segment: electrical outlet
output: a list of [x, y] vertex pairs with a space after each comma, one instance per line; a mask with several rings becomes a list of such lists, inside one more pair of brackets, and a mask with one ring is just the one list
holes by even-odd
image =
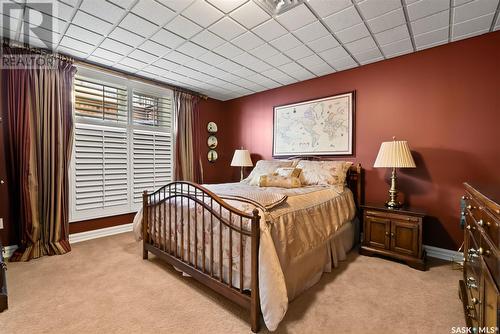
[[3, 229], [4, 227], [3, 222], [3, 218], [0, 218], [0, 229]]

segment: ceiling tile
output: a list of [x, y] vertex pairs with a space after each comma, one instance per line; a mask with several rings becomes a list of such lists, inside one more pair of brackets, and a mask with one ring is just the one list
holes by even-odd
[[448, 38], [448, 27], [445, 28], [441, 29], [440, 29], [430, 32], [414, 36], [415, 43], [417, 47], [421, 47], [445, 41], [447, 42]]
[[345, 44], [346, 48], [353, 54], [363, 52], [377, 47], [372, 37], [365, 37], [365, 38], [349, 43]]
[[187, 42], [182, 45], [176, 49], [178, 51], [184, 53], [184, 54], [194, 58], [197, 58], [208, 51], [208, 50], [195, 44], [191, 42]]
[[256, 62], [260, 60], [256, 57], [246, 52], [233, 58], [232, 60], [236, 62], [245, 66]]
[[68, 47], [60, 46], [57, 48], [58, 52], [60, 52], [71, 56], [83, 58], [86, 56], [86, 53], [83, 53], [79, 51], [70, 48]]
[[[193, 2], [193, 0], [181, 0], [183, 1], [175, 0], [160, 0], [161, 3], [171, 9], [179, 13], [180, 12], [183, 10]], [[127, 1], [129, 0], [124, 0]]]
[[[96, 63], [101, 65], [101, 64], [106, 66], [110, 66], [115, 63], [114, 62], [109, 60], [92, 55], [88, 57], [87, 56], [86, 60]], [[61, 49], [58, 50], [62, 51]]]
[[406, 40], [401, 40], [393, 43], [382, 46], [381, 47], [382, 50], [386, 56], [387, 57], [391, 57], [399, 55], [408, 53], [413, 52], [413, 48], [410, 39], [404, 39]]
[[302, 42], [306, 43], [307, 42], [312, 41], [324, 36], [330, 35], [329, 31], [318, 21], [317, 21], [299, 29], [294, 32], [295, 36], [299, 38]]
[[203, 27], [207, 27], [222, 17], [224, 14], [213, 6], [203, 0], [196, 0], [193, 4], [183, 11], [182, 15], [185, 16]]
[[81, 11], [77, 11], [74, 18], [73, 17], [72, 23], [84, 28], [91, 30], [97, 33], [102, 33], [104, 34], [109, 33], [112, 27], [112, 24]]
[[335, 59], [329, 64], [331, 65], [338, 71], [349, 69], [355, 67], [357, 67], [357, 63], [351, 58], [353, 57], [347, 56], [349, 57]]
[[184, 64], [192, 60], [192, 58], [188, 56], [176, 51], [173, 51], [169, 53], [166, 55], [162, 58], [179, 64]]
[[274, 78], [285, 76], [287, 74], [285, 74], [281, 71], [275, 68], [272, 68], [262, 72], [261, 74], [269, 78], [274, 80]]
[[318, 55], [314, 54], [311, 55], [301, 59], [298, 59], [297, 62], [306, 68], [307, 68], [320, 65], [325, 63]]
[[114, 24], [118, 22], [122, 17], [125, 12], [123, 9], [111, 3], [105, 1], [83, 0], [80, 6], [80, 9], [86, 12], [109, 22]]
[[377, 33], [387, 29], [407, 23], [402, 9], [397, 9], [388, 13], [367, 21], [367, 23], [373, 33]]
[[476, 0], [455, 8], [454, 13], [454, 18], [453, 23], [456, 24], [462, 22], [481, 16], [492, 13], [495, 11], [498, 5], [498, 0]]
[[123, 55], [107, 50], [101, 48], [97, 48], [92, 54], [92, 55], [105, 59], [114, 63], [119, 61], [119, 60], [123, 58]]
[[230, 59], [243, 53], [244, 51], [228, 42], [226, 42], [226, 43], [220, 46], [212, 51], [227, 58]]
[[370, 34], [364, 23], [361, 23], [346, 29], [340, 31], [336, 33], [337, 38], [343, 43], [347, 43], [369, 36]]
[[401, 0], [382, 0], [384, 1], [376, 0], [365, 0], [357, 3], [357, 5], [361, 12], [361, 13], [366, 20], [371, 19], [376, 17], [387, 13], [398, 8], [401, 8]]
[[292, 73], [296, 73], [304, 70], [301, 66], [294, 62], [279, 66], [278, 68], [286, 74], [290, 75]]
[[242, 66], [230, 60], [227, 60], [222, 63], [221, 62], [221, 67], [225, 69], [230, 72], [235, 72], [241, 69], [242, 67]]
[[138, 49], [136, 49], [127, 56], [136, 60], [148, 63], [151, 63], [157, 60], [158, 58], [159, 57], [154, 55]]
[[62, 46], [66, 47], [85, 53], [89, 53], [94, 49], [94, 45], [77, 40], [67, 36], [64, 36], [61, 40], [59, 45]]
[[354, 57], [362, 64], [366, 64], [385, 59], [378, 48], [375, 48], [370, 50], [355, 54], [354, 53]]
[[320, 64], [308, 67], [308, 70], [315, 74], [315, 75], [320, 76], [327, 75], [332, 73], [336, 71], [331, 67], [331, 66], [324, 62], [321, 64]]
[[67, 36], [86, 42], [90, 44], [94, 44], [98, 39], [102, 38], [102, 36], [93, 32], [71, 24], [68, 28], [66, 32], [66, 36]]
[[374, 35], [376, 39], [380, 45], [384, 45], [392, 43], [400, 40], [410, 38], [407, 27], [406, 25], [402, 25], [382, 32]]
[[313, 22], [317, 21], [316, 17], [312, 14], [310, 10], [303, 4], [301, 4], [277, 16], [276, 20], [280, 23], [287, 29], [291, 31], [298, 29], [304, 26]]
[[195, 43], [204, 47], [210, 50], [224, 43], [225, 41], [221, 38], [218, 36], [207, 30], [204, 30], [198, 34], [191, 39], [191, 41], [195, 42]]
[[474, 0], [453, 0], [453, 5], [454, 7], [459, 6], [466, 3], [473, 1]]
[[134, 48], [130, 46], [120, 42], [114, 40], [110, 38], [106, 38], [100, 45], [100, 47], [120, 54], [125, 55], [132, 51], [133, 49]]
[[136, 47], [144, 41], [144, 38], [136, 34], [126, 30], [119, 27], [116, 27], [108, 36], [118, 41], [122, 41], [131, 46]]
[[489, 30], [494, 14], [493, 13], [486, 15], [470, 20], [459, 23], [453, 25], [453, 38], [456, 38], [462, 36], [471, 34], [480, 31]]
[[304, 45], [303, 44], [291, 49], [284, 52], [284, 53], [292, 59], [298, 59], [306, 57], [313, 54], [313, 52], [308, 48]]
[[246, 51], [257, 47], [265, 43], [265, 42], [252, 32], [249, 31], [232, 40], [231, 42], [240, 48]]
[[307, 43], [307, 46], [317, 53], [327, 50], [334, 47], [338, 46], [339, 44], [333, 36], [329, 35], [324, 37], [323, 37], [313, 41]]
[[261, 59], [266, 59], [278, 54], [278, 51], [274, 48], [272, 47], [268, 44], [264, 44], [248, 52]]
[[186, 40], [173, 33], [164, 29], [162, 29], [150, 38], [152, 40], [156, 42], [165, 46], [173, 49], [177, 47], [185, 41]]
[[292, 60], [286, 56], [280, 53], [277, 54], [267, 59], [265, 59], [266, 62], [274, 66], [278, 66], [291, 62]]
[[441, 11], [449, 9], [450, 0], [421, 0], [411, 4], [407, 6], [408, 10], [409, 20], [413, 21], [418, 19], [435, 13]]
[[162, 56], [168, 52], [170, 51], [170, 49], [158, 43], [148, 40], [138, 47], [140, 48], [140, 49], [150, 53], [158, 56]]
[[230, 16], [248, 29], [252, 29], [254, 27], [270, 18], [269, 14], [267, 13], [254, 2], [250, 1], [248, 2], [231, 13]]
[[[134, 0], [107, 0], [109, 1], [124, 9], [129, 9], [129, 8], [134, 2]], [[76, 0], [69, 0], [70, 1], [74, 4], [71, 5], [75, 6], [76, 5], [78, 1]], [[68, 1], [67, 0], [63, 0], [66, 1]]]
[[136, 69], [139, 69], [137, 70], [144, 68], [147, 64], [143, 62], [139, 61], [135, 59], [129, 58], [126, 57], [120, 61], [118, 65], [122, 65]]
[[149, 37], [158, 30], [158, 26], [132, 13], [128, 13], [125, 17], [120, 23], [119, 26], [130, 31], [132, 31], [137, 34], [144, 37]]
[[246, 29], [232, 19], [228, 17], [224, 17], [224, 18], [213, 25], [209, 29], [210, 31], [223, 38], [229, 41], [230, 40], [244, 33]]
[[287, 73], [291, 76], [295, 78], [300, 81], [308, 80], [313, 78], [316, 76], [307, 70], [302, 68], [301, 67], [298, 71]]
[[449, 10], [445, 10], [418, 20], [411, 22], [412, 32], [415, 36], [416, 35], [446, 27], [449, 25]]
[[257, 72], [262, 72], [272, 67], [259, 59], [258, 61], [250, 63], [251, 64], [245, 65], [249, 68]]
[[287, 33], [287, 30], [283, 28], [280, 24], [273, 19], [271, 19], [253, 29], [252, 30], [252, 31], [263, 39], [267, 41], [270, 41], [275, 39]]
[[181, 16], [177, 16], [165, 26], [166, 29], [178, 35], [187, 39], [191, 37], [202, 30], [200, 26], [185, 18]]
[[340, 11], [350, 6], [352, 6], [352, 2], [349, 0], [337, 0], [333, 1], [323, 0], [309, 0], [309, 4], [318, 15], [323, 18]]
[[302, 44], [300, 40], [299, 40], [291, 34], [287, 34], [285, 35], [280, 37], [272, 41], [269, 43], [281, 51], [285, 51], [293, 48], [298, 46]]
[[251, 70], [244, 67], [241, 68], [233, 73], [239, 76], [244, 78], [248, 78], [250, 76], [255, 74], [255, 72]]
[[331, 15], [325, 18], [324, 22], [335, 32], [351, 27], [362, 22], [361, 18], [354, 7], [355, 6], [351, 6], [337, 13]]
[[225, 58], [216, 54], [212, 52], [208, 52], [202, 55], [203, 56], [198, 57], [198, 59], [211, 65], [216, 66], [222, 63], [226, 60]]
[[153, 0], [141, 0], [132, 8], [132, 12], [160, 26], [162, 26], [173, 18], [177, 14], [171, 10], [157, 2]]
[[161, 58], [154, 63], [154, 65], [165, 70], [172, 70], [177, 69], [180, 65], [169, 60]]
[[334, 48], [321, 52], [320, 53], [321, 58], [328, 62], [331, 66], [333, 62], [337, 59], [343, 58], [350, 57], [348, 53], [342, 46], [339, 46]]
[[135, 67], [128, 66], [124, 64], [116, 64], [112, 67], [129, 73], [135, 74], [139, 69], [137, 68], [133, 68]]
[[247, 1], [248, 0], [206, 0], [225, 13], [228, 13], [232, 11]]

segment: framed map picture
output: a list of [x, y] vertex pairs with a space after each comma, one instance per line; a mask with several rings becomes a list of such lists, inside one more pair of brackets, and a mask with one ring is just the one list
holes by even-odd
[[273, 157], [285, 157], [305, 155], [353, 155], [353, 148], [355, 100], [355, 92], [350, 92], [329, 97], [281, 106], [274, 107], [273, 138]]

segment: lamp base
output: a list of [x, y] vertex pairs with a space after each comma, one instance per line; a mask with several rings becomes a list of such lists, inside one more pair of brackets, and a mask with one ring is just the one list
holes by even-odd
[[397, 169], [393, 168], [391, 176], [391, 187], [389, 191], [389, 199], [385, 204], [385, 206], [391, 209], [398, 209], [400, 208], [404, 205], [398, 201], [397, 200], [398, 195], [397, 186], [397, 179], [396, 170]]

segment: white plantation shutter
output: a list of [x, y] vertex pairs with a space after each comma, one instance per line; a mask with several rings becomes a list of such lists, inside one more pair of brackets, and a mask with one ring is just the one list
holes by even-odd
[[[102, 72], [95, 75], [98, 80], [81, 76], [75, 77], [74, 94], [75, 131], [74, 136], [74, 150], [72, 158], [71, 187], [72, 191], [71, 202], [71, 222], [132, 212], [141, 208], [143, 190], [154, 191], [172, 180], [172, 137], [170, 133], [172, 118], [172, 92], [155, 87], [138, 84], [130, 81], [106, 77]], [[115, 83], [100, 82], [103, 78]], [[142, 89], [139, 93], [135, 88]]]
[[126, 124], [128, 119], [127, 104], [127, 89], [116, 85], [109, 85], [76, 76], [74, 83], [75, 103], [75, 116], [118, 123]]
[[74, 165], [74, 210], [77, 217], [82, 216], [86, 218], [85, 214], [98, 212], [103, 209], [109, 209], [113, 212], [128, 210], [128, 146], [126, 129], [114, 128], [93, 125], [75, 124]]
[[135, 130], [133, 132], [133, 189], [134, 193], [133, 198], [134, 203], [140, 203], [142, 200], [142, 194], [144, 190], [153, 191], [172, 180], [172, 161], [171, 150], [172, 144], [170, 135], [166, 133], [149, 131]]

